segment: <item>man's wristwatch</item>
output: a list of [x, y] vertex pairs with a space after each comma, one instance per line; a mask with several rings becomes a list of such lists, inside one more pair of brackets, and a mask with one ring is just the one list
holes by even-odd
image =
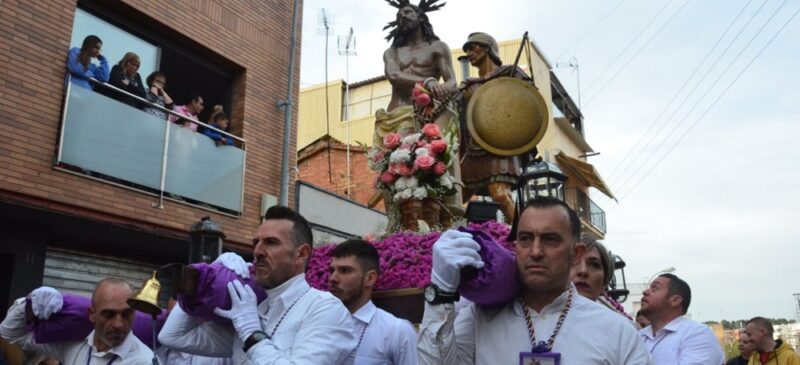
[[254, 331], [245, 341], [243, 347], [245, 353], [253, 346], [259, 342], [270, 338], [265, 332], [261, 331]]
[[434, 305], [439, 304], [443, 304], [452, 303], [459, 300], [460, 296], [458, 292], [448, 292], [442, 291], [439, 287], [434, 284], [430, 284], [425, 288], [424, 292], [425, 300], [429, 303]]

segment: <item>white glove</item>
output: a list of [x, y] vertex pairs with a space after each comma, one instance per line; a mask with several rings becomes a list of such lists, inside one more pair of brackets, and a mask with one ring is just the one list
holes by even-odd
[[480, 246], [473, 238], [471, 234], [454, 230], [448, 230], [442, 234], [438, 240], [433, 244], [433, 261], [431, 278], [431, 282], [444, 292], [456, 292], [460, 282], [461, 269], [467, 266], [471, 266], [479, 269], [483, 268], [484, 264], [479, 254]]
[[63, 299], [62, 294], [52, 287], [42, 286], [32, 291], [30, 295], [31, 299], [32, 310], [35, 316], [40, 319], [47, 320], [51, 315], [60, 311], [63, 305]]
[[258, 313], [257, 298], [253, 290], [248, 286], [242, 284], [238, 279], [227, 284], [228, 290], [232, 304], [230, 310], [224, 310], [220, 308], [215, 308], [214, 312], [220, 316], [231, 320], [236, 331], [243, 343], [253, 332], [262, 330]]
[[231, 252], [227, 252], [220, 255], [214, 262], [216, 263], [220, 263], [224, 266], [232, 271], [242, 278], [246, 279], [250, 277], [250, 268], [252, 265], [252, 263], [248, 263], [244, 261], [244, 259], [235, 253]]

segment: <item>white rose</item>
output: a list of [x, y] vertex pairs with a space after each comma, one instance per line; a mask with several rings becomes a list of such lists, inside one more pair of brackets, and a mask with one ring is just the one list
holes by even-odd
[[400, 177], [395, 181], [394, 186], [395, 190], [400, 191], [404, 190], [407, 186], [407, 182], [408, 178], [406, 177]]
[[402, 201], [403, 200], [410, 199], [413, 195], [413, 190], [411, 189], [405, 189], [400, 193]]
[[390, 158], [390, 162], [393, 163], [406, 162], [410, 161], [411, 157], [410, 155], [410, 151], [406, 150], [396, 150], [391, 153]]
[[429, 155], [430, 155], [430, 151], [426, 148], [419, 148], [415, 150], [415, 152], [416, 156]]
[[420, 133], [415, 133], [407, 136], [403, 138], [402, 143], [402, 144], [407, 145], [414, 145], [420, 139], [421, 135]]
[[407, 176], [406, 187], [412, 189], [417, 187], [418, 185], [418, 179], [413, 176], [409, 176], [408, 178]]
[[413, 190], [413, 195], [415, 199], [419, 199], [419, 200], [423, 199], [427, 197], [427, 189], [426, 189], [423, 187], [419, 187]]

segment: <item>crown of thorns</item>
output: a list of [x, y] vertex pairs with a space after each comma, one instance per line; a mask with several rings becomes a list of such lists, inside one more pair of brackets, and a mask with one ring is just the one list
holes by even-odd
[[[425, 13], [429, 13], [441, 9], [446, 3], [437, 4], [440, 0], [421, 0], [417, 6], [417, 7]], [[396, 29], [398, 24], [396, 19], [388, 23], [382, 30], [390, 29], [390, 34], [386, 37], [387, 41], [391, 41], [394, 37], [396, 33]], [[398, 9], [401, 9], [406, 6], [411, 5], [409, 0], [384, 0], [390, 5]]]

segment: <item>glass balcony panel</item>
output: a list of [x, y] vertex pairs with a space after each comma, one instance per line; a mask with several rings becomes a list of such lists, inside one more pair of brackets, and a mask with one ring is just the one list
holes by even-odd
[[202, 134], [193, 132], [176, 124], [170, 124], [169, 147], [165, 191], [177, 195], [241, 213], [241, 206], [244, 151], [234, 146], [216, 146], [214, 141]]
[[63, 137], [61, 162], [154, 189], [160, 189], [160, 181], [165, 130], [164, 121], [125, 104], [90, 90], [72, 85], [67, 101], [68, 105], [63, 130]]

